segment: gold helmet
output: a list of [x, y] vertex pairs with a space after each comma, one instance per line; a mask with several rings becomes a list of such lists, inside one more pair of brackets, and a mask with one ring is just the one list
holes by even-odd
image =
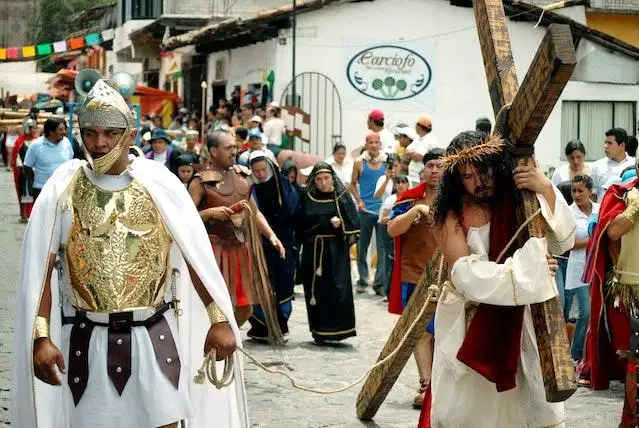
[[94, 160], [85, 147], [85, 156], [96, 174], [105, 174], [121, 156], [123, 152], [128, 150], [130, 134], [135, 125], [133, 113], [118, 90], [118, 84], [112, 81], [100, 79], [95, 84], [88, 94], [78, 114], [78, 123], [82, 136], [82, 130], [90, 128], [117, 128], [125, 130], [116, 146], [108, 154]]

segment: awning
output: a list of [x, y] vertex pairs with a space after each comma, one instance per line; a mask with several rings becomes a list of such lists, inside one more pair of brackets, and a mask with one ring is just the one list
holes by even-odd
[[[173, 50], [180, 47], [195, 44], [210, 43], [211, 48], [206, 51], [212, 52], [245, 45], [272, 38], [277, 37], [279, 28], [290, 28], [290, 17], [293, 11], [293, 4], [289, 3], [280, 7], [259, 12], [245, 19], [237, 18], [217, 22], [187, 33], [170, 38], [160, 46], [164, 50]], [[297, 2], [295, 10], [297, 14], [319, 9], [341, 0], [302, 0]]]

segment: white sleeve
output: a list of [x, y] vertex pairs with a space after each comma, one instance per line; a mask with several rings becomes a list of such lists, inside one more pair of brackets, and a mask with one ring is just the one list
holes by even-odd
[[489, 261], [486, 255], [472, 254], [458, 259], [454, 264], [451, 271], [451, 280], [455, 288], [464, 295], [467, 300], [482, 303], [504, 306], [516, 306], [543, 302], [552, 298], [558, 294], [555, 283], [551, 276], [545, 255], [547, 251], [546, 240], [542, 238], [530, 238], [527, 242], [502, 264]]
[[554, 186], [558, 186], [561, 182], [561, 175], [559, 171], [559, 168], [557, 168], [553, 173], [551, 180]]
[[553, 186], [555, 193], [555, 203], [554, 212], [551, 212], [550, 208], [544, 197], [537, 193], [537, 198], [541, 208], [541, 212], [547, 224], [549, 229], [546, 237], [549, 251], [553, 254], [560, 255], [571, 249], [574, 245], [574, 241], [576, 229], [576, 224], [571, 210], [562, 194], [557, 187]]

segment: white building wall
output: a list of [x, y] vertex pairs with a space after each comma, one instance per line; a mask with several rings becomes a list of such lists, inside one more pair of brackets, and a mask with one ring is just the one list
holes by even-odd
[[[484, 116], [493, 117], [478, 38], [472, 9], [449, 6], [448, 2], [429, 0], [376, 0], [373, 4], [366, 2], [328, 6], [320, 10], [298, 15], [298, 30], [296, 70], [298, 74], [305, 72], [320, 72], [333, 79], [344, 102], [342, 114], [342, 139], [347, 146], [354, 148], [362, 144], [366, 133], [366, 116], [371, 109], [380, 107], [385, 113], [388, 128], [399, 121], [414, 124], [418, 116], [424, 114], [431, 116], [435, 133], [441, 144], [446, 145], [460, 131], [474, 128], [475, 119]], [[419, 46], [434, 42], [433, 54], [426, 58], [433, 70], [433, 102], [422, 110], [413, 109], [408, 101], [380, 101], [358, 93], [345, 78], [348, 61], [361, 50], [378, 45], [399, 43], [420, 53]], [[275, 99], [279, 101], [285, 88], [291, 80], [291, 45], [290, 30], [280, 34], [287, 39], [283, 46], [277, 40], [230, 51], [227, 91], [237, 84], [255, 83], [256, 71], [271, 67], [276, 73]], [[639, 101], [639, 89], [637, 85], [614, 85], [577, 82], [569, 83], [540, 136], [536, 152], [543, 166], [559, 165], [559, 155], [565, 143], [561, 141], [561, 100], [600, 100]], [[517, 73], [521, 82], [545, 33], [545, 27], [534, 29], [532, 23], [508, 21], [508, 25]], [[213, 73], [217, 53], [210, 56], [209, 75]], [[270, 60], [270, 51], [275, 50], [275, 61]], [[392, 10], [405, 12], [399, 13], [379, 13]], [[326, 140], [325, 145], [330, 146], [332, 142]], [[581, 58], [583, 63], [587, 56]]]
[[[215, 67], [217, 59], [223, 58], [225, 62], [226, 88], [228, 98], [230, 98], [231, 93], [235, 85], [239, 85], [244, 87], [250, 84], [260, 84], [264, 83], [264, 77], [270, 70], [274, 70], [276, 66], [276, 48], [277, 40], [274, 39], [228, 51], [217, 52], [209, 55], [207, 69], [207, 81], [209, 85], [215, 82]], [[208, 98], [207, 105], [211, 105], [212, 99], [212, 91], [208, 91]]]

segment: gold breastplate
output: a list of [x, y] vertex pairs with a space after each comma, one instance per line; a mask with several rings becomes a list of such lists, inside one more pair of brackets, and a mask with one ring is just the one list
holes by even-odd
[[617, 271], [626, 273], [618, 273], [616, 276], [616, 280], [622, 284], [631, 285], [639, 285], [639, 255], [637, 251], [639, 250], [639, 227], [633, 227], [629, 232], [622, 236], [621, 241], [621, 247], [616, 267]]
[[113, 312], [153, 306], [164, 303], [165, 281], [171, 238], [149, 193], [135, 180], [123, 190], [109, 191], [99, 188], [81, 170], [71, 190], [72, 224], [67, 246], [66, 256], [69, 268], [74, 307], [84, 310], [100, 312]]

